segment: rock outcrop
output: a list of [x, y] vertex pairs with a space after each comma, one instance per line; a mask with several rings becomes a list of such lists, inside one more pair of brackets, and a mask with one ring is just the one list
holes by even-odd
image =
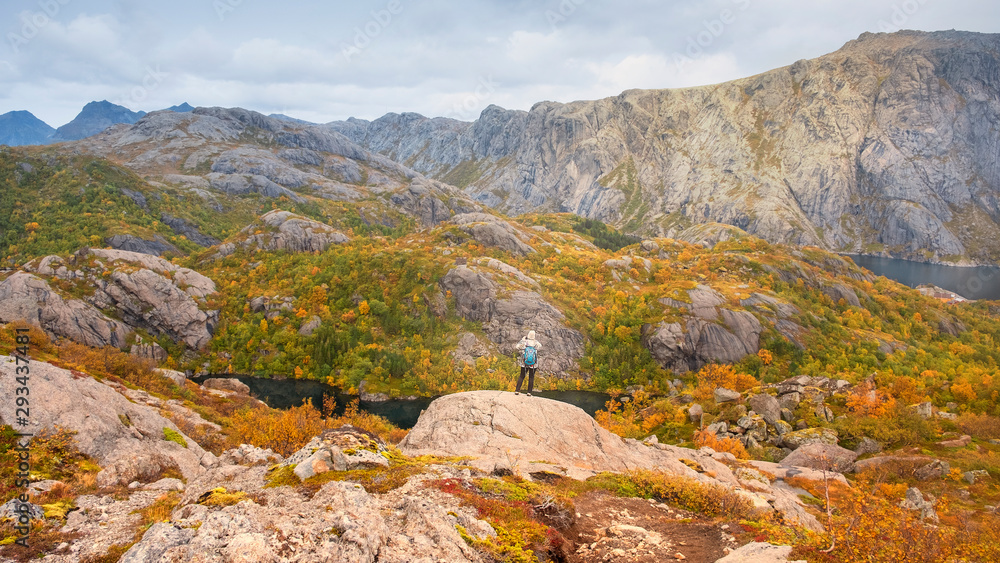
[[327, 249], [330, 245], [348, 242], [349, 237], [325, 224], [284, 211], [275, 210], [261, 216], [262, 228], [252, 224], [242, 231], [249, 236], [219, 246], [216, 258], [228, 256], [236, 251], [237, 247], [254, 248], [270, 251], [305, 252], [320, 252]]
[[[20, 431], [36, 434], [44, 430], [54, 431], [58, 428], [66, 428], [76, 432], [74, 439], [80, 451], [94, 458], [103, 470], [98, 475], [98, 484], [102, 486], [130, 483], [134, 481], [149, 482], [159, 479], [164, 471], [177, 470], [188, 479], [194, 479], [204, 471], [201, 460], [206, 459], [206, 452], [195, 442], [183, 434], [174, 423], [159, 414], [158, 409], [132, 402], [122, 394], [125, 390], [124, 386], [103, 383], [87, 375], [56, 367], [43, 362], [32, 361], [30, 386], [32, 395], [45, 399], [31, 402], [31, 415], [28, 426], [16, 426]], [[15, 363], [12, 357], [0, 356], [0, 393], [14, 397], [15, 379]], [[15, 424], [14, 402], [9, 402], [0, 407], [0, 418], [7, 424]], [[185, 446], [166, 439], [165, 430], [175, 432], [187, 442]]]
[[500, 286], [490, 274], [477, 267], [457, 266], [444, 275], [438, 284], [445, 293], [450, 292], [454, 300], [457, 314], [465, 319], [483, 322], [484, 332], [503, 354], [513, 353], [517, 342], [530, 330], [534, 330], [542, 346], [538, 368], [543, 372], [562, 374], [577, 367], [577, 362], [584, 352], [584, 336], [579, 332], [565, 326], [563, 313], [551, 305], [538, 292], [523, 290], [510, 291], [507, 298], [498, 297]]
[[739, 479], [727, 465], [721, 462], [729, 454], [717, 454], [707, 449], [698, 451], [658, 443], [623, 439], [598, 426], [595, 420], [576, 406], [538, 397], [527, 397], [499, 391], [476, 391], [444, 396], [432, 402], [399, 446], [406, 455], [472, 456], [471, 465], [485, 472], [503, 474], [512, 472], [530, 478], [532, 474], [554, 473], [581, 480], [602, 471], [621, 472], [634, 469], [652, 469], [687, 477], [700, 482], [734, 489], [763, 510], [780, 510], [785, 518], [814, 529], [821, 529], [819, 522], [804, 510], [793, 494], [786, 495], [779, 489], [765, 485], [772, 502], [783, 503], [782, 508], [742, 486]]
[[16, 272], [0, 283], [0, 321], [7, 322], [23, 320], [38, 326], [51, 335], [63, 337], [93, 347], [113, 346], [118, 347], [124, 346], [128, 336], [132, 331], [130, 327], [119, 321], [109, 318], [93, 306], [79, 299], [65, 299], [55, 292], [46, 281], [30, 273]]
[[463, 213], [450, 218], [451, 222], [458, 226], [481, 244], [485, 246], [498, 248], [514, 255], [522, 256], [536, 251], [522, 239], [530, 239], [528, 235], [520, 232], [509, 223], [498, 217], [485, 213]]
[[[16, 273], [0, 283], [0, 295], [4, 296], [0, 309], [0, 320], [10, 321], [22, 318], [56, 336], [62, 336], [87, 345], [122, 347], [133, 328], [144, 328], [154, 335], [164, 334], [195, 349], [207, 344], [218, 321], [219, 311], [207, 309], [205, 298], [216, 291], [216, 285], [210, 279], [191, 269], [179, 267], [161, 258], [147, 254], [113, 249], [83, 249], [68, 260], [53, 255], [29, 262], [24, 268], [39, 276], [23, 272]], [[64, 299], [40, 275], [66, 281], [83, 282], [92, 287], [92, 292], [81, 299]], [[110, 319], [101, 310], [115, 311], [120, 320]], [[159, 355], [154, 349], [137, 354], [155, 358]]]

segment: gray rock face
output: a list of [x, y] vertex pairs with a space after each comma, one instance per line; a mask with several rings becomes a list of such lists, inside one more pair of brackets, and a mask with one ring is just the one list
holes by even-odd
[[[75, 440], [80, 451], [94, 458], [104, 469], [98, 476], [98, 483], [102, 486], [158, 479], [162, 471], [169, 468], [179, 469], [188, 480], [202, 473], [201, 459], [207, 453], [191, 439], [186, 437], [187, 448], [164, 438], [164, 427], [183, 435], [171, 421], [161, 416], [156, 408], [131, 402], [113, 387], [87, 376], [78, 377], [69, 371], [35, 360], [31, 366], [31, 389], [33, 395], [45, 397], [44, 401], [32, 402], [30, 424], [24, 431], [37, 434], [43, 429], [51, 430], [58, 426], [76, 431]], [[0, 392], [13, 396], [16, 383], [14, 377], [15, 364], [12, 358], [0, 355]], [[0, 417], [8, 424], [15, 420], [14, 402], [0, 406]]]
[[845, 473], [853, 471], [854, 467], [854, 462], [858, 454], [836, 445], [815, 442], [802, 445], [782, 460], [779, 465], [786, 466], [796, 466]]
[[139, 238], [133, 235], [116, 235], [111, 237], [107, 240], [107, 244], [115, 249], [159, 256], [169, 253], [183, 254], [177, 248], [158, 235], [152, 240], [147, 240]]
[[124, 321], [132, 326], [145, 328], [154, 334], [166, 334], [176, 341], [182, 341], [190, 347], [197, 349], [207, 344], [218, 321], [219, 314], [218, 310], [203, 310], [200, 300], [216, 290], [214, 282], [199, 273], [186, 268], [180, 268], [162, 259], [142, 254], [116, 250], [91, 249], [88, 253], [108, 263], [124, 262], [123, 267], [114, 269], [109, 279], [98, 278], [94, 280], [97, 289], [89, 301], [99, 308], [112, 308], [118, 311]]
[[451, 218], [451, 222], [457, 225], [477, 241], [485, 246], [499, 248], [520, 257], [536, 251], [521, 239], [529, 239], [527, 235], [521, 233], [509, 223], [495, 216], [477, 212], [475, 213], [462, 213]]
[[51, 335], [61, 336], [80, 343], [96, 347], [111, 346], [122, 347], [132, 328], [121, 322], [109, 318], [91, 305], [76, 299], [65, 300], [53, 291], [46, 281], [28, 273], [18, 272], [0, 282], [0, 321], [9, 322], [22, 319], [41, 328]]
[[448, 272], [439, 282], [442, 291], [450, 292], [455, 301], [456, 313], [463, 318], [482, 322], [484, 332], [503, 354], [513, 353], [517, 342], [530, 330], [536, 330], [536, 337], [542, 345], [539, 355], [539, 370], [560, 374], [576, 367], [578, 359], [584, 355], [584, 335], [563, 325], [564, 314], [544, 300], [537, 292], [520, 290], [511, 292], [507, 299], [497, 298], [499, 286], [490, 275], [466, 266], [457, 266]]
[[631, 90], [603, 100], [567, 103], [539, 102], [528, 112], [488, 107], [474, 123], [409, 116], [403, 123], [393, 114], [371, 122], [340, 122], [327, 125], [369, 149], [392, 155], [421, 172], [443, 177], [460, 165], [480, 170], [463, 189], [479, 201], [512, 215], [532, 211], [567, 211], [621, 225], [638, 220], [642, 232], [674, 237], [693, 224], [723, 223], [769, 240], [859, 251], [871, 244], [894, 256], [939, 260], [953, 253], [987, 263], [997, 255], [996, 246], [977, 243], [998, 236], [1000, 168], [996, 163], [1000, 142], [993, 132], [1000, 121], [998, 73], [1000, 63], [991, 55], [1000, 49], [1000, 36], [972, 33], [903, 31], [891, 34], [864, 34], [834, 53], [750, 77], [708, 87], [662, 90]]
[[176, 233], [184, 236], [189, 240], [203, 247], [210, 247], [219, 244], [221, 241], [213, 237], [204, 234], [199, 231], [196, 226], [183, 219], [175, 217], [166, 213], [162, 213], [160, 219], [164, 224], [168, 226]]
[[763, 327], [754, 315], [745, 311], [735, 311], [707, 304], [715, 301], [710, 292], [702, 291], [699, 297], [699, 307], [691, 309], [703, 316], [717, 315], [723, 325], [701, 318], [691, 318], [686, 322], [685, 331], [680, 323], [661, 323], [657, 326], [646, 325], [643, 329], [643, 344], [663, 367], [678, 373], [699, 369], [706, 364], [712, 362], [735, 363], [747, 355], [758, 352]]

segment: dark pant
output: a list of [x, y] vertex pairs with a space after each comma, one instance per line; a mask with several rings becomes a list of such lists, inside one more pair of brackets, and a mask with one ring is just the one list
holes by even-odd
[[522, 366], [520, 371], [520, 375], [517, 381], [516, 388], [516, 392], [520, 392], [522, 383], [525, 377], [526, 371], [528, 375], [528, 382], [527, 391], [528, 393], [532, 392], [533, 388], [533, 381], [536, 369], [537, 368], [532, 367], [528, 367]]

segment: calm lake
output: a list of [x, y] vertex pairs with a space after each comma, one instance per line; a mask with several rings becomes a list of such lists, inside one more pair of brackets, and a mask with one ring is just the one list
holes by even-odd
[[890, 258], [845, 254], [858, 265], [880, 275], [912, 287], [924, 284], [931, 284], [956, 293], [968, 299], [1000, 299], [1000, 268], [992, 267], [959, 267], [925, 263]]
[[[191, 379], [199, 384], [212, 377], [229, 377], [237, 379], [248, 386], [252, 395], [274, 408], [286, 409], [295, 406], [301, 405], [304, 399], [310, 400], [315, 407], [320, 408], [324, 395], [331, 395], [336, 398], [337, 404], [335, 414], [342, 414], [349, 403], [359, 396], [343, 394], [339, 389], [316, 380], [288, 379], [272, 379], [232, 374], [213, 374]], [[434, 399], [424, 397], [411, 400], [394, 400], [383, 402], [359, 402], [360, 409], [385, 418], [400, 428], [408, 429], [414, 426], [420, 414]], [[568, 403], [579, 407], [592, 416], [598, 410], [603, 409], [610, 396], [606, 394], [586, 391], [542, 391], [533, 395]]]

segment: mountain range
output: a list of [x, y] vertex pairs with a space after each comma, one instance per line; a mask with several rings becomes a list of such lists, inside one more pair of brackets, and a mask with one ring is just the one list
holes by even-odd
[[[694, 88], [627, 91], [613, 98], [568, 103], [538, 102], [528, 112], [489, 106], [474, 123], [393, 112], [373, 121], [352, 119], [316, 125], [275, 114], [270, 118], [240, 109], [267, 132], [297, 127], [306, 138], [335, 137], [417, 173], [455, 187], [475, 202], [514, 216], [529, 211], [568, 212], [603, 221], [636, 235], [714, 239], [735, 228], [771, 241], [814, 246], [839, 252], [871, 254], [950, 264], [997, 264], [1000, 256], [1000, 140], [1000, 35], [954, 32], [906, 32], [863, 34], [834, 53], [738, 80]], [[57, 130], [53, 139], [88, 137], [113, 122], [130, 124], [142, 115], [102, 102], [89, 104], [75, 121]], [[251, 142], [253, 155], [228, 152], [210, 138], [198, 153], [227, 161], [204, 160], [204, 167], [254, 170], [262, 147]], [[149, 118], [107, 138], [168, 138], [178, 121]], [[287, 189], [299, 188], [312, 163], [286, 162], [277, 168], [299, 171], [268, 180]], [[105, 156], [122, 148], [88, 139], [89, 149]], [[146, 163], [124, 159], [136, 172], [163, 180]]]
[[[106, 101], [93, 101], [85, 105], [81, 112], [70, 122], [55, 130], [28, 111], [22, 110], [11, 111], [0, 116], [0, 145], [17, 146], [34, 145], [77, 140], [99, 133], [113, 125], [121, 123], [133, 124], [147, 114], [143, 111], [134, 112], [125, 107]], [[171, 107], [165, 110], [179, 113], [192, 111], [194, 107], [185, 102]]]

